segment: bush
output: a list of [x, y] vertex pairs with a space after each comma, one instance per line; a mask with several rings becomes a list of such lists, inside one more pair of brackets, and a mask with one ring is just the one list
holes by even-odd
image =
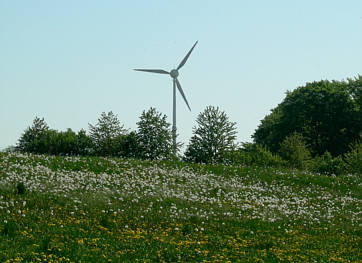
[[305, 143], [301, 134], [295, 132], [288, 136], [287, 136], [281, 144], [280, 147], [279, 153], [282, 158], [287, 161], [289, 166], [296, 168], [302, 169], [306, 167], [311, 157], [311, 155]]
[[92, 142], [89, 136], [87, 135], [85, 130], [83, 129], [82, 129], [77, 133], [76, 140], [76, 154], [79, 155], [91, 155], [93, 152], [93, 147]]
[[345, 154], [345, 159], [347, 171], [353, 173], [362, 174], [362, 143], [358, 143], [354, 145], [349, 152]]
[[285, 162], [278, 155], [274, 154], [264, 147], [260, 145], [252, 143], [243, 143], [240, 149], [229, 154], [229, 158], [233, 164], [240, 164], [254, 166], [284, 166]]
[[77, 154], [77, 134], [70, 129], [66, 129], [68, 130], [64, 132], [59, 132], [55, 130], [49, 130], [45, 133], [46, 149], [46, 153], [56, 155], [72, 155]]
[[313, 161], [312, 168], [313, 171], [324, 174], [329, 175], [339, 175], [344, 174], [346, 169], [346, 165], [341, 156], [340, 156], [333, 158], [331, 154], [327, 151], [320, 157], [315, 157]]
[[116, 138], [116, 143], [118, 147], [117, 151], [117, 155], [124, 158], [135, 158], [139, 157], [139, 144], [136, 132], [133, 131], [128, 134], [124, 135], [121, 135]]

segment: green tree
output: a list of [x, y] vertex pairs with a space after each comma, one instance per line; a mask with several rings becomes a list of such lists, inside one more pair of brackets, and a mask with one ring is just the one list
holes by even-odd
[[69, 128], [65, 131], [60, 131], [60, 132], [53, 130], [49, 130], [47, 133], [47, 137], [48, 153], [55, 155], [73, 155], [77, 154], [77, 134]]
[[79, 155], [89, 155], [92, 153], [92, 149], [93, 147], [91, 138], [87, 135], [85, 130], [83, 129], [82, 129], [77, 133], [76, 138], [76, 154]]
[[218, 107], [208, 106], [203, 112], [199, 114], [196, 121], [198, 126], [193, 128], [193, 134], [187, 147], [184, 158], [186, 161], [208, 163], [222, 162], [226, 160], [226, 155], [235, 149], [236, 129], [236, 123], [230, 122], [225, 112], [220, 111]]
[[259, 144], [264, 145], [274, 152], [278, 151], [283, 140], [294, 132], [301, 134], [313, 155], [321, 155], [326, 151], [330, 152], [333, 156], [338, 156], [348, 151], [349, 145], [357, 139], [362, 129], [361, 108], [361, 102], [362, 76], [353, 80], [343, 81], [323, 81], [308, 83], [304, 87], [300, 87], [291, 92], [288, 91], [285, 98], [276, 108], [272, 110], [271, 114], [265, 117], [253, 135], [254, 141]]
[[141, 114], [139, 122], [137, 122], [138, 128], [137, 132], [138, 150], [138, 157], [146, 159], [167, 159], [173, 156], [172, 139], [172, 134], [170, 128], [170, 124], [166, 120], [167, 116], [160, 113], [156, 111], [156, 109], [151, 107], [146, 113], [145, 111]]
[[119, 156], [126, 158], [136, 158], [140, 156], [139, 151], [140, 153], [138, 137], [136, 132], [132, 131], [128, 134], [123, 136], [118, 136], [119, 142], [119, 148], [118, 152]]
[[90, 138], [92, 142], [94, 149], [94, 153], [98, 155], [108, 156], [111, 155], [117, 155], [117, 147], [118, 149], [117, 141], [119, 136], [123, 135], [128, 131], [120, 123], [117, 116], [111, 111], [107, 114], [103, 111], [96, 125], [89, 124], [90, 134]]
[[34, 118], [32, 126], [28, 127], [21, 136], [18, 141], [16, 148], [21, 151], [41, 154], [47, 152], [47, 144], [46, 135], [49, 130], [48, 126], [44, 120], [44, 118], [40, 119], [39, 117]]
[[286, 137], [282, 143], [281, 142], [279, 153], [282, 158], [287, 161], [290, 166], [297, 168], [305, 168], [307, 164], [311, 157], [310, 153], [307, 147], [301, 134], [295, 132], [290, 135]]

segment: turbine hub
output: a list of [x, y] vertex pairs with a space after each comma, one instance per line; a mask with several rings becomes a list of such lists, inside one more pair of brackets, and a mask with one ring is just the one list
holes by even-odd
[[174, 69], [172, 70], [171, 70], [170, 74], [172, 78], [176, 78], [180, 75], [179, 74], [178, 70]]

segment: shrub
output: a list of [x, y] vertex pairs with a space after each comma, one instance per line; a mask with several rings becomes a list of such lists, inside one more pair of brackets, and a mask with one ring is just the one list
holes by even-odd
[[316, 157], [314, 158], [312, 166], [312, 170], [316, 172], [328, 175], [340, 175], [344, 173], [346, 169], [346, 165], [341, 156], [340, 156], [333, 158], [331, 154], [327, 151], [320, 157]]
[[117, 155], [124, 158], [135, 158], [139, 157], [139, 144], [136, 132], [133, 131], [128, 134], [124, 135], [121, 135], [116, 138], [116, 143], [118, 148], [117, 151]]
[[290, 166], [292, 167], [301, 169], [306, 167], [311, 157], [311, 155], [305, 143], [301, 134], [295, 132], [288, 136], [287, 136], [281, 144], [280, 147], [279, 153], [282, 158], [287, 161]]
[[285, 162], [278, 155], [274, 154], [264, 147], [260, 145], [252, 143], [243, 143], [240, 149], [229, 154], [230, 160], [235, 164], [240, 164], [254, 166], [284, 166]]
[[88, 155], [92, 154], [93, 144], [92, 146], [92, 141], [88, 135], [87, 135], [85, 130], [83, 129], [82, 129], [77, 133], [76, 138], [76, 154], [79, 155]]
[[362, 143], [360, 142], [361, 143], [357, 143], [353, 146], [351, 148], [349, 152], [345, 154], [344, 158], [345, 156], [346, 167], [348, 171], [348, 172], [362, 174]]

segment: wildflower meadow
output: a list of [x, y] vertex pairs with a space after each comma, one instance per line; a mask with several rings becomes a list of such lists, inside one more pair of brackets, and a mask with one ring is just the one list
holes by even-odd
[[66, 157], [13, 153], [0, 153], [0, 262], [245, 262], [361, 262], [361, 240], [362, 184], [361, 175], [355, 174], [328, 176], [290, 169], [244, 166], [185, 164], [181, 162], [159, 161], [144, 161], [129, 159], [94, 157]]

